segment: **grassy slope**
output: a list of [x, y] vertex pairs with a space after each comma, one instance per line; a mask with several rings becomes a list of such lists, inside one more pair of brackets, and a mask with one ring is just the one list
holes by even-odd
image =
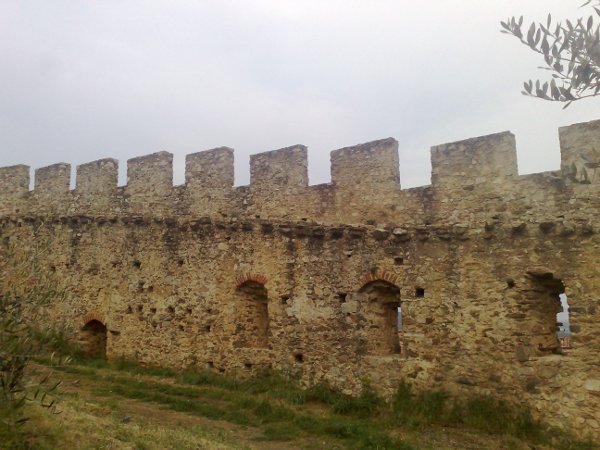
[[240, 380], [205, 371], [187, 371], [179, 373], [169, 369], [141, 367], [126, 361], [118, 361], [109, 365], [101, 361], [81, 361], [57, 368], [64, 383], [60, 415], [53, 416], [32, 407], [33, 419], [27, 427], [30, 445], [35, 448], [209, 448], [264, 448], [269, 449], [304, 448], [409, 449], [413, 448], [448, 449], [547, 448], [574, 449], [592, 449], [593, 445], [575, 441], [552, 430], [553, 439], [542, 425], [532, 421], [523, 411], [514, 411], [502, 403], [484, 399], [458, 404], [439, 391], [415, 396], [406, 385], [400, 388], [395, 402], [391, 405], [384, 403], [368, 390], [359, 398], [347, 397], [325, 386], [304, 390], [295, 384], [276, 375]]

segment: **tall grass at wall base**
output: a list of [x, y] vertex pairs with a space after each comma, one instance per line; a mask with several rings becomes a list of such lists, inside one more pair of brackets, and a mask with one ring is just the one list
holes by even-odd
[[[73, 372], [98, 379], [95, 370], [104, 368], [132, 374], [171, 379], [179, 384], [203, 388], [203, 394], [231, 402], [233, 410], [227, 413], [234, 422], [242, 423], [248, 409], [265, 426], [265, 439], [282, 440], [293, 439], [296, 434], [313, 428], [319, 434], [345, 439], [359, 439], [366, 448], [395, 448], [395, 444], [386, 441], [390, 432], [401, 427], [420, 429], [439, 426], [475, 430], [486, 434], [510, 436], [535, 444], [547, 445], [562, 450], [589, 450], [600, 448], [589, 440], [580, 440], [566, 432], [554, 429], [534, 419], [528, 410], [493, 397], [479, 395], [460, 399], [442, 390], [415, 391], [407, 381], [400, 382], [391, 400], [386, 402], [378, 396], [368, 383], [364, 385], [360, 395], [351, 397], [323, 382], [306, 389], [295, 380], [277, 372], [269, 371], [250, 377], [236, 377], [194, 367], [183, 370], [143, 365], [123, 357], [111, 360], [85, 359], [56, 338], [56, 350], [63, 348], [75, 354]], [[333, 416], [322, 423], [308, 421], [303, 415], [293, 414], [285, 419], [291, 409], [313, 403], [322, 404]], [[169, 407], [183, 412], [190, 411], [201, 414], [205, 408], [195, 411], [194, 404], [182, 399], [168, 399]], [[129, 392], [122, 385], [123, 395]], [[360, 436], [355, 435], [360, 424]], [[281, 410], [280, 404], [290, 405]], [[185, 396], [186, 392], [182, 391], [177, 395]], [[240, 414], [234, 413], [236, 408], [240, 410]], [[402, 444], [405, 449], [411, 446]]]
[[533, 418], [529, 410], [490, 396], [478, 395], [463, 399], [455, 397], [444, 391], [438, 390], [413, 392], [412, 386], [403, 380], [399, 385], [394, 396], [391, 401], [391, 411], [394, 418], [412, 427], [422, 428], [430, 426], [462, 427], [493, 435], [504, 435], [513, 436], [531, 443], [546, 445], [563, 450], [591, 450], [600, 448], [590, 437], [584, 437], [584, 440], [550, 426]]

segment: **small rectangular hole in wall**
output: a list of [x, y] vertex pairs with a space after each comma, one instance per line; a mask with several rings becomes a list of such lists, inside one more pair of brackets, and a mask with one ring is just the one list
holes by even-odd
[[157, 310], [156, 308], [150, 308], [150, 312], [153, 314], [155, 314]]
[[400, 257], [395, 257], [394, 260], [394, 264], [397, 265], [403, 265], [404, 263], [404, 258]]
[[420, 298], [424, 297], [425, 295], [425, 289], [423, 288], [416, 288], [415, 293], [415, 297]]
[[347, 298], [347, 293], [343, 292], [339, 292], [341, 293], [338, 293], [338, 298], [340, 302], [341, 303], [345, 303]]
[[143, 305], [137, 305], [137, 310], [138, 312], [142, 312], [143, 310]]
[[214, 364], [213, 361], [208, 361], [206, 364], [207, 368], [211, 369], [214, 368]]
[[127, 308], [127, 309], [126, 313], [129, 314], [131, 314], [133, 311], [131, 306], [130, 304]]
[[304, 358], [302, 353], [296, 353], [295, 352], [294, 357], [295, 362], [299, 363], [303, 363], [304, 362]]
[[170, 314], [173, 314], [175, 311], [173, 307], [174, 306], [170, 306], [167, 308], [167, 312]]
[[186, 312], [189, 316], [192, 312], [192, 309], [190, 308], [186, 308]]
[[179, 259], [177, 262], [179, 266], [182, 266], [184, 264], [184, 260], [183, 259]]
[[245, 369], [250, 370], [252, 369], [253, 365], [252, 363], [245, 363], [244, 365]]
[[138, 268], [138, 270], [141, 266], [141, 262], [137, 260], [134, 260], [132, 264], [134, 268]]
[[287, 304], [290, 298], [289, 296], [283, 296], [279, 299], [281, 299], [281, 303], [283, 304]]
[[178, 327], [180, 331], [184, 331], [184, 326], [183, 325], [179, 325]]
[[211, 332], [211, 325], [206, 325], [204, 329], [205, 329], [206, 332]]

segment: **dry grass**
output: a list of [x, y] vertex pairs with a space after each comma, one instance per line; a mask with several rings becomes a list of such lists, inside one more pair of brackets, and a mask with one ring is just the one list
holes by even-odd
[[[535, 437], [534, 443], [528, 433], [516, 433], [521, 429], [485, 427], [473, 420], [448, 426], [452, 421], [439, 412], [447, 398], [439, 395], [413, 396], [407, 389], [399, 390], [397, 402], [386, 404], [368, 391], [358, 398], [350, 398], [322, 385], [304, 391], [295, 384], [276, 375], [241, 380], [212, 373], [191, 371], [181, 373], [165, 369], [138, 366], [124, 361], [109, 364], [101, 361], [80, 362], [58, 368], [57, 378], [63, 379], [61, 414], [53, 415], [33, 405], [28, 406], [32, 419], [24, 431], [29, 445], [24, 448], [51, 449], [260, 449], [277, 450], [290, 449], [369, 449], [494, 450], [498, 449], [527, 450], [534, 449], [589, 450], [596, 447], [588, 444]], [[486, 404], [450, 412], [481, 420], [484, 425], [497, 424], [498, 405]], [[512, 416], [505, 414], [501, 422], [506, 422]]]
[[[243, 449], [248, 447], [237, 444], [222, 431], [209, 430], [201, 425], [192, 423], [184, 417], [179, 420], [176, 414], [143, 404], [137, 405], [117, 399], [109, 399], [94, 401], [85, 400], [77, 395], [68, 395], [63, 398], [60, 405], [61, 414], [53, 415], [35, 405], [31, 405], [28, 410], [31, 419], [25, 430], [29, 437], [29, 443], [33, 448], [44, 449], [70, 448], [77, 449], [204, 449], [212, 450], [233, 449]], [[130, 414], [128, 424], [123, 421], [126, 414]]]

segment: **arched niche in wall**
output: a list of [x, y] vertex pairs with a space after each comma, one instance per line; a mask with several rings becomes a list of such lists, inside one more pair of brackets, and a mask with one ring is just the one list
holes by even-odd
[[87, 357], [94, 358], [105, 358], [106, 356], [107, 328], [101, 321], [94, 319], [85, 323], [79, 334], [79, 344], [82, 354]]
[[395, 285], [385, 280], [375, 280], [365, 284], [358, 293], [362, 314], [362, 326], [364, 333], [364, 348], [366, 354], [380, 356], [398, 354], [402, 353], [402, 342], [400, 289]]
[[234, 347], [247, 348], [268, 348], [269, 317], [268, 304], [268, 295], [267, 290], [263, 284], [252, 280], [248, 280], [238, 285], [235, 291], [235, 297], [234, 302], [236, 319], [234, 343]]
[[562, 281], [556, 278], [549, 272], [529, 272], [525, 278], [525, 285], [521, 287], [518, 305], [524, 316], [519, 328], [524, 340], [523, 344], [527, 345], [530, 352], [539, 355], [558, 353], [562, 348], [557, 333], [557, 314], [563, 312], [563, 307], [560, 295], [565, 293], [565, 287]]

